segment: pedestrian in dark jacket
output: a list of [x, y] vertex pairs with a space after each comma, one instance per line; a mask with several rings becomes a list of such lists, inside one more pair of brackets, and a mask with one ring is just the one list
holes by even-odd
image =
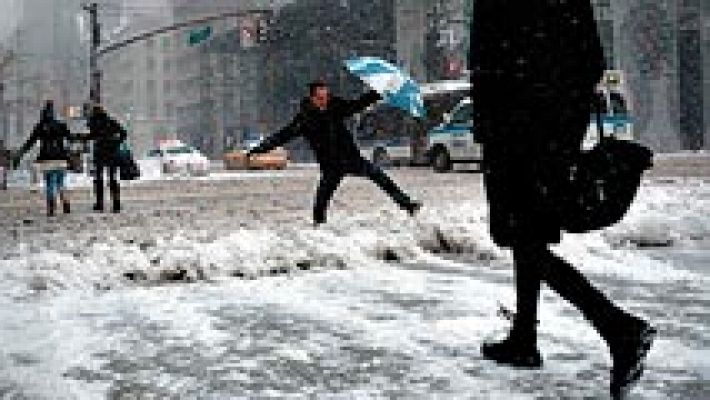
[[561, 217], [554, 201], [564, 190], [569, 179], [571, 166], [579, 152], [589, 119], [595, 84], [602, 78], [604, 60], [590, 1], [538, 0], [477, 0], [472, 41], [474, 128], [483, 145], [484, 178], [490, 209], [490, 232], [497, 245], [513, 248], [517, 309], [509, 336], [501, 342], [483, 344], [483, 356], [501, 363], [526, 367], [540, 367], [542, 363], [536, 340], [536, 324], [540, 286], [543, 281], [564, 298], [577, 307], [607, 343], [613, 360], [610, 389], [613, 398], [621, 398], [640, 377], [643, 369], [642, 363], [656, 332], [647, 322], [617, 307], [571, 265], [551, 252], [547, 246], [560, 241]]
[[24, 154], [28, 151], [38, 142], [40, 143], [39, 153], [35, 164], [43, 173], [47, 206], [47, 213], [50, 217], [54, 215], [56, 203], [55, 199], [58, 193], [61, 200], [64, 213], [70, 213], [70, 200], [65, 187], [65, 175], [68, 168], [69, 154], [67, 143], [71, 138], [70, 132], [66, 125], [55, 118], [53, 102], [51, 100], [46, 102], [41, 112], [40, 120], [35, 126], [29, 138], [18, 152], [14, 161], [14, 167], [16, 168]]
[[321, 179], [317, 190], [313, 212], [314, 224], [320, 224], [326, 221], [327, 205], [342, 179], [347, 175], [363, 176], [372, 180], [383, 190], [403, 209], [412, 215], [421, 207], [421, 203], [414, 201], [397, 187], [395, 183], [379, 168], [363, 158], [354, 140], [352, 133], [346, 129], [344, 120], [363, 110], [380, 99], [380, 95], [373, 91], [365, 94], [355, 101], [330, 96], [328, 86], [322, 82], [314, 82], [309, 85], [309, 96], [302, 101], [300, 111], [289, 124], [276, 133], [262, 141], [259, 145], [249, 151], [248, 155], [267, 152], [288, 142], [298, 136], [304, 137], [314, 152], [321, 169]]
[[120, 195], [120, 188], [117, 176], [119, 164], [119, 150], [122, 142], [127, 139], [127, 134], [124, 128], [114, 119], [109, 116], [101, 106], [94, 106], [88, 121], [90, 133], [86, 139], [94, 141], [93, 153], [95, 172], [94, 182], [95, 196], [96, 202], [94, 206], [95, 211], [104, 211], [104, 171], [108, 172], [109, 184], [109, 188], [112, 204], [112, 212], [117, 213], [121, 211]]

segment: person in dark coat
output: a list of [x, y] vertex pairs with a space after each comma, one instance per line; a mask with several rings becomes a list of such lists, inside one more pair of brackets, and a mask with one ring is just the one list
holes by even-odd
[[112, 212], [117, 213], [121, 211], [120, 193], [120, 186], [117, 178], [118, 166], [118, 156], [121, 143], [127, 138], [127, 132], [115, 119], [111, 118], [101, 106], [94, 106], [88, 121], [88, 124], [90, 133], [86, 139], [94, 141], [93, 153], [95, 170], [94, 183], [96, 202], [94, 206], [95, 211], [104, 211], [104, 171], [108, 172], [109, 184], [109, 188], [112, 204]]
[[16, 155], [13, 163], [16, 168], [24, 154], [28, 151], [38, 142], [40, 143], [39, 153], [35, 165], [42, 170], [44, 181], [47, 206], [47, 213], [50, 217], [54, 215], [56, 204], [55, 200], [58, 193], [61, 200], [64, 213], [70, 213], [70, 200], [65, 187], [65, 178], [69, 160], [68, 141], [72, 138], [69, 130], [66, 125], [55, 118], [53, 101], [46, 102], [41, 112], [40, 119], [33, 129], [29, 138], [20, 149]]
[[610, 389], [613, 398], [621, 398], [642, 374], [644, 360], [656, 331], [647, 322], [617, 307], [572, 266], [549, 250], [548, 245], [560, 242], [561, 218], [554, 199], [564, 192], [572, 164], [578, 154], [589, 121], [595, 86], [603, 75], [604, 60], [590, 1], [542, 0], [476, 0], [474, 17], [471, 56], [474, 109], [474, 130], [483, 147], [484, 182], [490, 207], [490, 229], [492, 237], [499, 246], [512, 248], [514, 260], [517, 309], [509, 336], [501, 342], [483, 344], [482, 356], [500, 363], [525, 367], [540, 367], [542, 363], [536, 340], [537, 312], [541, 282], [545, 283], [564, 298], [577, 307], [607, 343], [613, 360]]
[[372, 180], [383, 190], [403, 209], [412, 215], [421, 207], [421, 203], [414, 201], [397, 187], [395, 183], [380, 169], [362, 156], [354, 140], [352, 133], [345, 128], [344, 119], [360, 112], [381, 98], [377, 92], [370, 91], [354, 101], [330, 96], [328, 86], [322, 82], [314, 82], [309, 85], [309, 96], [303, 99], [300, 112], [294, 117], [292, 121], [279, 131], [263, 140], [260, 144], [248, 152], [248, 156], [269, 151], [288, 142], [298, 136], [305, 137], [314, 153], [321, 170], [321, 179], [317, 190], [313, 212], [314, 223], [318, 225], [326, 221], [327, 205], [342, 179], [347, 175], [363, 176]]

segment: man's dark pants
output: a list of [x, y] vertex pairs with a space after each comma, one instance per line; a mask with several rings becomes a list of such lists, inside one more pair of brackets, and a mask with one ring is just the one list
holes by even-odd
[[104, 170], [108, 171], [109, 187], [113, 205], [112, 206], [114, 211], [120, 210], [120, 187], [117, 178], [118, 167], [113, 163], [96, 163], [95, 168], [94, 185], [96, 200], [95, 209], [99, 210], [103, 210], [104, 204]]
[[408, 210], [412, 205], [412, 201], [381, 169], [367, 160], [363, 159], [346, 166], [335, 168], [323, 169], [316, 195], [313, 213], [315, 223], [322, 223], [326, 221], [326, 213], [329, 202], [338, 186], [344, 177], [348, 175], [357, 176], [368, 178], [376, 184], [384, 191], [403, 209]]

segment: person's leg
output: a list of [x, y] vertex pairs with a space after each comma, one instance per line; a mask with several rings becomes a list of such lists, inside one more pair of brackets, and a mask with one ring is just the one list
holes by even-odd
[[98, 163], [95, 164], [94, 179], [94, 185], [96, 204], [95, 202], [94, 209], [96, 211], [103, 211], [104, 207], [104, 191], [103, 180], [104, 168], [103, 164]]
[[368, 178], [384, 191], [403, 209], [411, 213], [415, 213], [420, 206], [420, 204], [411, 200], [409, 196], [402, 191], [392, 180], [392, 179], [383, 172], [382, 169], [366, 160], [362, 164], [360, 170], [355, 172], [358, 175], [363, 176]]
[[47, 215], [51, 217], [54, 215], [55, 205], [56, 190], [55, 177], [54, 170], [45, 171], [43, 175], [45, 183], [45, 191], [47, 207]]
[[117, 177], [117, 168], [114, 164], [108, 168], [109, 174], [109, 183], [110, 193], [112, 201], [112, 212], [116, 213], [120, 212], [121, 208], [120, 195], [120, 186]]
[[66, 176], [66, 170], [59, 170], [57, 176], [57, 182], [59, 194], [62, 203], [63, 213], [67, 214], [70, 213], [70, 201], [68, 192], [66, 188], [66, 182], [65, 184]]
[[643, 362], [657, 331], [647, 322], [624, 311], [614, 304], [588, 281], [584, 276], [571, 265], [545, 248], [545, 253], [540, 253], [538, 256], [547, 260], [546, 267], [541, 270], [544, 280], [552, 289], [579, 309], [584, 316], [599, 333], [608, 345], [613, 361], [611, 381], [611, 394], [614, 399], [621, 398], [642, 375], [644, 367]]
[[343, 177], [343, 175], [339, 173], [322, 173], [316, 194], [313, 212], [314, 224], [320, 224], [326, 222], [326, 216], [328, 204]]
[[499, 342], [483, 343], [481, 350], [484, 357], [500, 363], [507, 364], [518, 367], [537, 368], [542, 365], [542, 358], [537, 347], [537, 317], [541, 280], [539, 260], [531, 257], [530, 253], [517, 246], [513, 248], [515, 279], [516, 299], [516, 312], [512, 320], [512, 327], [508, 337]]

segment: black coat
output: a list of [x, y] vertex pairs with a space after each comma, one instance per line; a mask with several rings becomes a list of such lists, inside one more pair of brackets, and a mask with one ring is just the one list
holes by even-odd
[[127, 137], [127, 132], [117, 121], [105, 114], [101, 113], [90, 117], [88, 123], [90, 133], [87, 139], [94, 141], [94, 163], [104, 165], [112, 165], [116, 163], [119, 149], [121, 144]]
[[322, 170], [337, 172], [346, 172], [358, 169], [363, 160], [352, 134], [345, 126], [345, 119], [363, 110], [381, 98], [377, 92], [371, 91], [354, 100], [348, 100], [337, 97], [331, 97], [327, 110], [321, 110], [312, 105], [307, 98], [303, 99], [299, 113], [282, 129], [265, 139], [256, 147], [249, 152], [255, 154], [266, 152], [284, 144], [298, 136], [304, 137], [309, 143]]
[[67, 147], [67, 141], [70, 140], [70, 131], [64, 123], [52, 118], [47, 118], [39, 121], [33, 130], [29, 138], [19, 151], [19, 156], [23, 155], [39, 141], [40, 143], [40, 148], [37, 161], [68, 161], [69, 157], [69, 153]]
[[492, 237], [499, 245], [508, 246], [535, 241], [551, 244], [560, 240], [560, 218], [554, 201], [568, 180], [570, 164], [579, 152], [590, 117], [590, 107], [595, 85], [601, 78], [604, 68], [604, 59], [590, 3], [584, 0], [476, 0], [472, 40], [472, 74], [474, 109], [474, 129], [479, 140], [484, 143], [484, 179], [490, 204]]

